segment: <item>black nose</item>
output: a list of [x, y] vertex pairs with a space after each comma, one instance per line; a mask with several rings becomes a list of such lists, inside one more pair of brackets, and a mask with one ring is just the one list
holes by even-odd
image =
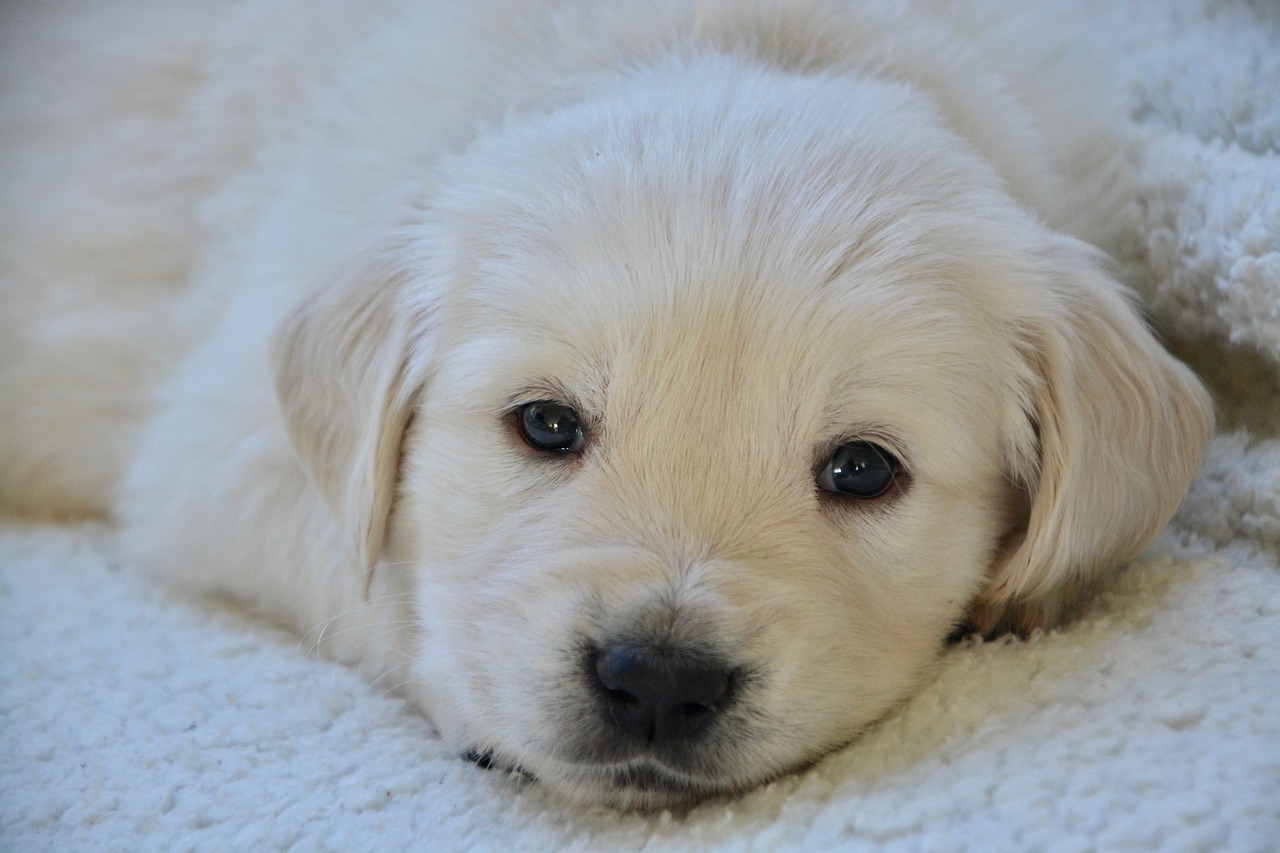
[[733, 671], [715, 656], [699, 650], [683, 649], [661, 650], [640, 644], [616, 642], [594, 650], [594, 666], [598, 689], [603, 697], [607, 717], [618, 730], [649, 742], [674, 742], [689, 738], [704, 730], [731, 698], [734, 680]]

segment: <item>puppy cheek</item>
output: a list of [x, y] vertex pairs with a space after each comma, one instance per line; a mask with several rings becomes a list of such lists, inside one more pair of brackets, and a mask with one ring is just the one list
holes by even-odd
[[432, 722], [451, 749], [461, 752], [471, 747], [472, 720], [485, 711], [473, 682], [489, 668], [475, 666], [487, 631], [494, 630], [484, 597], [485, 569], [473, 556], [485, 548], [487, 531], [492, 530], [501, 516], [496, 501], [475, 485], [492, 476], [492, 471], [468, 469], [466, 462], [471, 454], [463, 447], [460, 452], [441, 452], [455, 446], [456, 438], [442, 432], [428, 410], [417, 418], [413, 434], [407, 438], [398, 499], [392, 521], [393, 552], [386, 556], [411, 566], [415, 616], [420, 630], [418, 646], [412, 650], [411, 679], [406, 691]]
[[414, 664], [416, 678], [425, 685], [422, 692], [428, 714], [454, 749], [496, 748], [508, 762], [520, 762], [530, 751], [544, 751], [554, 740], [553, 722], [558, 698], [569, 692], [576, 674], [573, 637], [582, 632], [583, 590], [556, 564], [554, 543], [543, 542], [548, 525], [526, 519], [517, 513], [484, 530], [476, 522], [424, 525], [442, 546], [424, 552], [432, 556], [420, 561], [416, 593], [423, 636]]
[[[900, 518], [891, 532], [869, 547], [851, 548], [852, 556], [839, 568], [840, 582], [831, 590], [812, 589], [804, 593], [813, 614], [804, 624], [811, 630], [802, 646], [831, 649], [826, 672], [836, 692], [849, 690], [843, 701], [851, 707], [868, 709], [890, 705], [907, 695], [926, 679], [945, 648], [945, 642], [984, 583], [1000, 527], [999, 517], [986, 503], [949, 495], [919, 496], [920, 504]], [[802, 627], [796, 626], [792, 633], [802, 634]]]

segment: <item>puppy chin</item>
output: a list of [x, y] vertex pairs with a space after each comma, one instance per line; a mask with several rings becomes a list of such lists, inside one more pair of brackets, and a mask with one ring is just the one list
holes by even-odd
[[718, 797], [729, 797], [749, 789], [771, 774], [763, 774], [757, 782], [735, 782], [713, 776], [697, 777], [667, 767], [658, 762], [641, 760], [614, 764], [580, 764], [544, 762], [537, 773], [502, 757], [492, 749], [479, 750], [473, 747], [463, 752], [461, 757], [482, 769], [506, 774], [518, 784], [539, 784], [568, 804], [591, 807], [602, 806], [623, 810], [650, 812], [665, 810], [685, 811], [704, 801]]
[[559, 795], [572, 802], [583, 805], [603, 805], [620, 809], [647, 812], [666, 809], [685, 810], [702, 801], [719, 796], [730, 796], [751, 786], [730, 784], [722, 780], [694, 778], [654, 763], [644, 761], [618, 765], [569, 769], [561, 773], [542, 777]]

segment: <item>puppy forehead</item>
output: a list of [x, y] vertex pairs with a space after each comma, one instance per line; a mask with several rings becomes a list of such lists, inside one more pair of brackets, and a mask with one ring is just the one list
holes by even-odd
[[700, 421], [718, 426], [746, 423], [757, 431], [772, 423], [800, 446], [866, 428], [899, 434], [922, 422], [944, 423], [971, 432], [990, 422], [992, 411], [1003, 403], [1013, 347], [1003, 332], [967, 299], [960, 284], [935, 280], [927, 270], [914, 277], [909, 264], [896, 263], [893, 270], [852, 270], [821, 287], [810, 282], [826, 272], [800, 266], [767, 276], [736, 263], [718, 270], [699, 256], [655, 268], [625, 254], [587, 264], [529, 263], [499, 284], [496, 271], [488, 286], [503, 296], [466, 306], [468, 336], [452, 352], [469, 386], [464, 393], [497, 406], [514, 402], [513, 395], [562, 397], [582, 406], [588, 414], [676, 421], [685, 433]]
[[919, 280], [903, 281], [853, 275], [824, 289], [797, 286], [793, 280], [814, 272], [800, 268], [778, 279], [748, 282], [743, 270], [703, 270], [677, 288], [659, 277], [686, 277], [679, 268], [658, 272], [621, 259], [617, 263], [573, 268], [527, 269], [511, 283], [506, 300], [473, 306], [468, 327], [479, 332], [453, 353], [471, 380], [485, 384], [484, 400], [507, 401], [512, 395], [566, 397], [593, 414], [653, 418], [660, 409], [687, 429], [701, 419], [718, 424], [769, 422], [810, 433], [803, 442], [865, 428], [900, 431], [905, 417], [969, 423], [976, 410], [994, 405], [1002, 389], [998, 374], [1007, 347], [951, 286]]
[[825, 92], [822, 84], [768, 78], [646, 100], [644, 93], [603, 109], [570, 109], [514, 131], [465, 158], [455, 177], [467, 188], [444, 201], [463, 255], [460, 308], [472, 333], [468, 357], [495, 388], [539, 379], [560, 383], [577, 395], [659, 395], [664, 388], [712, 404], [728, 386], [741, 409], [764, 405], [814, 410], [812, 417], [850, 424], [907, 409], [953, 418], [1000, 392], [997, 363], [1008, 359], [1007, 334], [992, 317], [989, 279], [1002, 276], [987, 259], [1007, 252], [1010, 215], [990, 173], [934, 123], [929, 109], [890, 87], [869, 83], [865, 90]]

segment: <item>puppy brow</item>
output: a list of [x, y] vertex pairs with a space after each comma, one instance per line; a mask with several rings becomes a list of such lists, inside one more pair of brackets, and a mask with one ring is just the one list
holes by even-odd
[[844, 444], [857, 441], [867, 441], [881, 445], [895, 455], [906, 468], [910, 455], [909, 448], [896, 431], [877, 425], [863, 424], [850, 427], [834, 428], [827, 431], [831, 438], [816, 445], [814, 450], [815, 458], [825, 461], [835, 449]]
[[577, 369], [573, 371], [576, 381], [571, 384], [579, 390], [571, 390], [569, 383], [557, 378], [542, 376], [531, 377], [514, 383], [513, 388], [503, 399], [498, 414], [504, 414], [526, 404], [542, 400], [552, 400], [573, 407], [588, 424], [600, 421], [604, 409], [604, 401], [607, 397], [608, 373], [607, 366], [592, 365], [586, 369]]
[[536, 380], [523, 383], [506, 397], [503, 406], [503, 412], [526, 404], [542, 400], [552, 400], [581, 410], [581, 402], [578, 396], [567, 389], [562, 383], [548, 380]]

